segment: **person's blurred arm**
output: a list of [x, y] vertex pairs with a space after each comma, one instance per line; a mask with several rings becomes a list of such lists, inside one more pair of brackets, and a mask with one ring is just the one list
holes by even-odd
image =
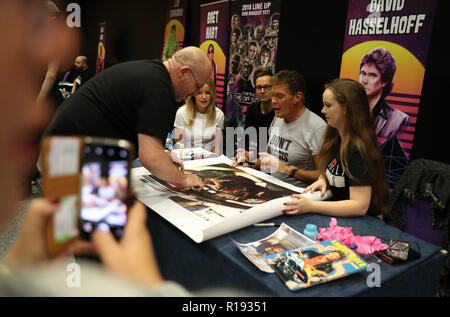
[[55, 60], [50, 63], [49, 63], [46, 75], [43, 83], [40, 90], [39, 94], [37, 98], [37, 102], [40, 103], [44, 102], [49, 96], [52, 88], [55, 83], [56, 80], [58, 75], [60, 65], [60, 61], [59, 60]]
[[146, 226], [146, 210], [144, 205], [136, 201], [128, 213], [128, 221], [125, 227], [123, 236], [119, 242], [115, 240], [111, 232], [103, 232], [98, 230], [92, 234], [92, 240], [97, 250], [103, 264], [109, 271], [122, 277], [136, 282], [145, 284], [153, 288], [161, 286], [164, 282], [157, 263], [154, 252], [151, 237]]
[[34, 199], [31, 203], [28, 209], [20, 232], [15, 243], [5, 256], [3, 261], [8, 267], [16, 269], [17, 268], [41, 264], [52, 261], [64, 260], [72, 254], [90, 254], [95, 252], [94, 246], [90, 243], [82, 241], [77, 241], [69, 246], [59, 254], [52, 256], [47, 252], [46, 237], [46, 228], [52, 216], [57, 212], [59, 205], [51, 202], [45, 199]]
[[[156, 260], [150, 235], [146, 227], [146, 207], [137, 201], [128, 211], [128, 222], [124, 230], [124, 234], [119, 242], [108, 232], [97, 231], [92, 234], [92, 242], [79, 241], [72, 244], [61, 253], [55, 256], [50, 256], [46, 249], [46, 227], [50, 219], [57, 211], [59, 206], [44, 199], [36, 199], [30, 205], [17, 240], [11, 249], [5, 256], [0, 264], [0, 274], [14, 277], [12, 281], [2, 280], [4, 282], [13, 283], [14, 287], [10, 287], [13, 295], [16, 289], [18, 296], [41, 296], [46, 293], [52, 296], [110, 296], [114, 294], [125, 296], [127, 291], [136, 296], [189, 296], [193, 295], [177, 283], [164, 280], [161, 274]], [[90, 290], [78, 288], [68, 288], [66, 283], [67, 271], [64, 266], [51, 264], [63, 264], [67, 257], [74, 254], [98, 254], [105, 269], [120, 278], [114, 281], [98, 266], [89, 266], [89, 263], [80, 262]], [[15, 288], [17, 280], [21, 286], [26, 285], [27, 289]], [[114, 289], [104, 290], [102, 281]]]
[[71, 92], [71, 95], [73, 95], [78, 87], [81, 83], [81, 79], [82, 78], [78, 77], [74, 80]]

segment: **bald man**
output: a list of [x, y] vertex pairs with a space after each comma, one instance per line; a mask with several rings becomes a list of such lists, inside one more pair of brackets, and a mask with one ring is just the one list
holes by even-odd
[[174, 54], [168, 61], [151, 60], [132, 61], [116, 65], [96, 75], [78, 90], [76, 94], [66, 100], [59, 109], [49, 127], [47, 134], [56, 135], [82, 135], [118, 138], [129, 140], [135, 145], [141, 163], [155, 176], [168, 182], [177, 183], [185, 187], [203, 186], [201, 179], [197, 175], [183, 173], [164, 152], [164, 143], [168, 133], [172, 128], [177, 109], [177, 103], [196, 93], [206, 83], [211, 73], [211, 64], [206, 54], [197, 47], [187, 47]]
[[87, 82], [88, 80], [94, 76], [94, 74], [91, 70], [88, 65], [88, 61], [86, 56], [77, 56], [74, 63], [74, 68], [76, 72], [76, 77], [73, 83], [71, 94], [74, 94], [77, 89], [83, 84]]
[[82, 71], [86, 70], [88, 67], [87, 61], [87, 57], [85, 56], [77, 56], [75, 60], [74, 65], [77, 70]]

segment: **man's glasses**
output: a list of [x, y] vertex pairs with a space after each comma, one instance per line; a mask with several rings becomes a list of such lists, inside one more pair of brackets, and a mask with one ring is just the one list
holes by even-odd
[[273, 85], [266, 85], [260, 86], [262, 85], [258, 85], [255, 87], [257, 91], [260, 91], [264, 89], [266, 91], [267, 91], [271, 90], [272, 86]]
[[189, 67], [188, 69], [190, 72], [195, 82], [197, 90], [200, 90], [203, 86], [204, 85], [200, 85], [191, 69], [192, 68], [188, 65], [186, 65], [177, 60], [176, 55], [173, 56], [173, 57], [175, 61], [179, 64], [183, 66], [185, 66]]
[[195, 76], [190, 67], [188, 65], [189, 69], [189, 70], [195, 82], [197, 89], [198, 90], [200, 90], [203, 86], [204, 85], [200, 85]]

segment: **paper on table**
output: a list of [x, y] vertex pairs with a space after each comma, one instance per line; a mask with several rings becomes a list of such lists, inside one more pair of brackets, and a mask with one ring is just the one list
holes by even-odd
[[268, 255], [316, 243], [314, 241], [303, 235], [283, 222], [278, 229], [269, 236], [259, 240], [247, 243], [240, 243], [234, 240], [234, 242], [243, 255], [262, 271], [268, 273], [275, 273], [272, 267], [264, 259]]

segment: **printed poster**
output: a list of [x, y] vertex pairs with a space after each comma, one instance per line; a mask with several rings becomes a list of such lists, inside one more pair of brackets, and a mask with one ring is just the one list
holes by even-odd
[[178, 51], [183, 48], [183, 45], [185, 33], [185, 27], [187, 10], [188, 4], [188, 0], [170, 0], [168, 2], [167, 23], [165, 28], [165, 32], [163, 45], [162, 60], [164, 61], [169, 59], [172, 55]]
[[105, 47], [106, 39], [106, 22], [101, 22], [103, 23], [99, 23], [99, 37], [98, 48], [96, 64], [96, 73], [98, 73], [104, 70], [105, 64], [106, 51]]
[[217, 96], [216, 101], [217, 106], [222, 109], [224, 104], [225, 88], [226, 57], [228, 53], [227, 43], [228, 45], [229, 28], [228, 24], [229, 14], [229, 4], [228, 0], [225, 0], [203, 5], [200, 8], [200, 14], [201, 18], [200, 25], [200, 48], [205, 51], [211, 61], [213, 67], [211, 77], [216, 87]]
[[[197, 191], [189, 189], [181, 189], [174, 184], [170, 184], [156, 178], [144, 167], [133, 168], [131, 174], [132, 185], [139, 200], [187, 235], [194, 241], [199, 243], [266, 220], [282, 215], [283, 203], [291, 199], [289, 195], [294, 192], [302, 193], [303, 189], [284, 182], [274, 177], [252, 168], [239, 167], [235, 169], [231, 167], [232, 160], [223, 155], [222, 156], [196, 160], [184, 160], [185, 172], [190, 173], [195, 173], [203, 179], [205, 186]], [[301, 194], [309, 200], [325, 200], [330, 198], [330, 192], [327, 192], [323, 198], [320, 192]]]
[[279, 29], [280, 25], [280, 13], [281, 1], [279, 0], [258, 2], [245, 0], [247, 1], [233, 1], [231, 7], [229, 60], [226, 115], [230, 117], [231, 121], [234, 126], [242, 126], [245, 118], [245, 114], [248, 106], [258, 101], [255, 91], [254, 74], [261, 70], [266, 70], [275, 74], [275, 66], [277, 54]]
[[376, 133], [383, 155], [390, 187], [394, 186], [407, 166], [411, 154], [418, 115], [423, 81], [434, 17], [436, 1], [408, 0], [349, 0], [348, 13], [340, 77], [353, 79], [362, 83], [368, 95], [370, 107], [374, 116]]
[[[283, 187], [263, 180], [239, 169], [233, 168], [223, 163], [206, 166], [200, 166], [184, 171], [188, 174], [195, 174], [202, 178], [206, 185], [200, 190], [189, 188], [184, 188], [178, 184], [168, 183], [152, 175], [149, 177], [175, 193], [183, 195], [184, 200], [176, 199], [171, 199], [190, 211], [210, 207], [208, 203], [216, 204], [222, 206], [249, 209], [257, 205], [265, 203], [274, 199], [288, 196], [297, 193]], [[144, 177], [144, 181], [152, 181], [149, 179]]]

